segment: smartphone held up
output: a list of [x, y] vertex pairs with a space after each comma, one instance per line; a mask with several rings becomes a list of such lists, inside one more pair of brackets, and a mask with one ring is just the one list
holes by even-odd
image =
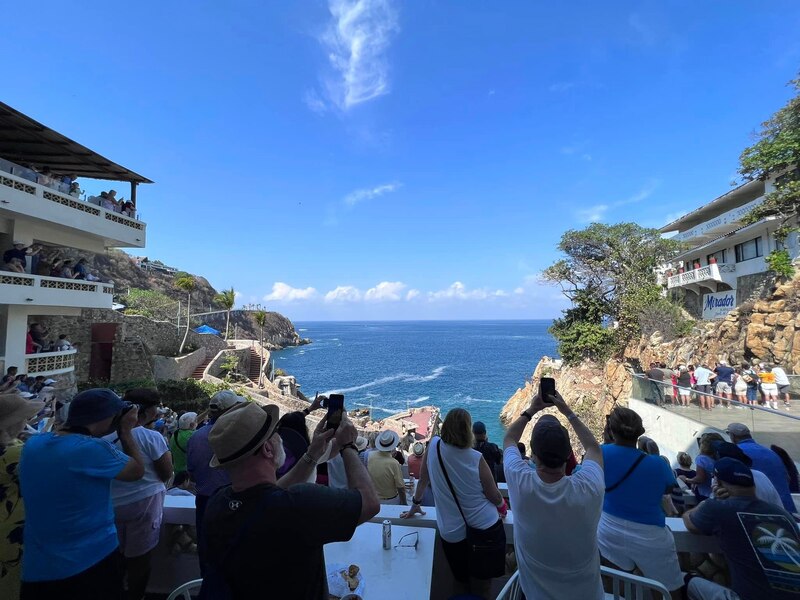
[[554, 378], [548, 377], [541, 377], [539, 384], [539, 394], [544, 404], [553, 404], [556, 391], [555, 381]]
[[337, 429], [341, 422], [344, 410], [344, 394], [329, 394], [325, 408], [327, 408], [327, 422], [326, 429]]

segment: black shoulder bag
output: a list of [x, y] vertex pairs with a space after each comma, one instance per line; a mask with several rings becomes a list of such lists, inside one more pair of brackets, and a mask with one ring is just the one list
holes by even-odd
[[459, 502], [455, 491], [444, 464], [441, 453], [441, 438], [437, 443], [437, 453], [440, 466], [452, 496], [465, 523], [466, 531], [466, 539], [470, 548], [470, 552], [468, 560], [468, 565], [471, 576], [477, 579], [489, 579], [503, 576], [505, 572], [506, 537], [503, 521], [499, 517], [496, 523], [487, 529], [483, 530], [471, 527], [467, 521]]
[[628, 470], [616, 483], [611, 486], [605, 488], [605, 493], [611, 492], [621, 485], [634, 471], [647, 455], [645, 453], [641, 453], [634, 462]]

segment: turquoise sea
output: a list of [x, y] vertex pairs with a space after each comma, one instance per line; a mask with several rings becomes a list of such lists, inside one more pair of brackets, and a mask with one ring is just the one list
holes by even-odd
[[372, 406], [374, 418], [378, 419], [411, 406], [436, 405], [444, 412], [456, 406], [470, 410], [474, 420], [484, 420], [491, 440], [501, 442], [503, 429], [499, 421], [499, 411], [510, 396], [530, 378], [542, 355], [556, 356], [556, 343], [547, 331], [551, 320], [522, 321], [296, 322], [295, 326], [301, 336], [313, 340], [311, 344], [274, 353], [276, 367], [296, 376], [303, 392], [311, 398], [315, 392], [339, 391], [345, 394], [345, 403], [348, 408]]

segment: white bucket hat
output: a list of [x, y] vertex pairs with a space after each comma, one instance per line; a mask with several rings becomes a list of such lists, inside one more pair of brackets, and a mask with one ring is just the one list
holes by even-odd
[[379, 434], [375, 441], [376, 450], [388, 452], [392, 451], [399, 445], [399, 436], [394, 430], [385, 430]]

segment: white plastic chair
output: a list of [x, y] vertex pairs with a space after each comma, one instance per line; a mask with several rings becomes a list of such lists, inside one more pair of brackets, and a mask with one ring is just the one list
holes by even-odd
[[513, 575], [509, 579], [496, 598], [496, 600], [519, 600], [522, 596], [521, 586], [519, 582], [519, 572], [515, 571]]
[[605, 594], [606, 600], [648, 600], [651, 598], [661, 598], [661, 600], [670, 600], [671, 597], [669, 592], [662, 584], [657, 581], [614, 569], [605, 566], [601, 566], [601, 575], [606, 578], [610, 578], [613, 592]]
[[202, 579], [196, 579], [183, 584], [170, 593], [166, 600], [192, 600], [192, 592], [199, 592], [203, 581]]

